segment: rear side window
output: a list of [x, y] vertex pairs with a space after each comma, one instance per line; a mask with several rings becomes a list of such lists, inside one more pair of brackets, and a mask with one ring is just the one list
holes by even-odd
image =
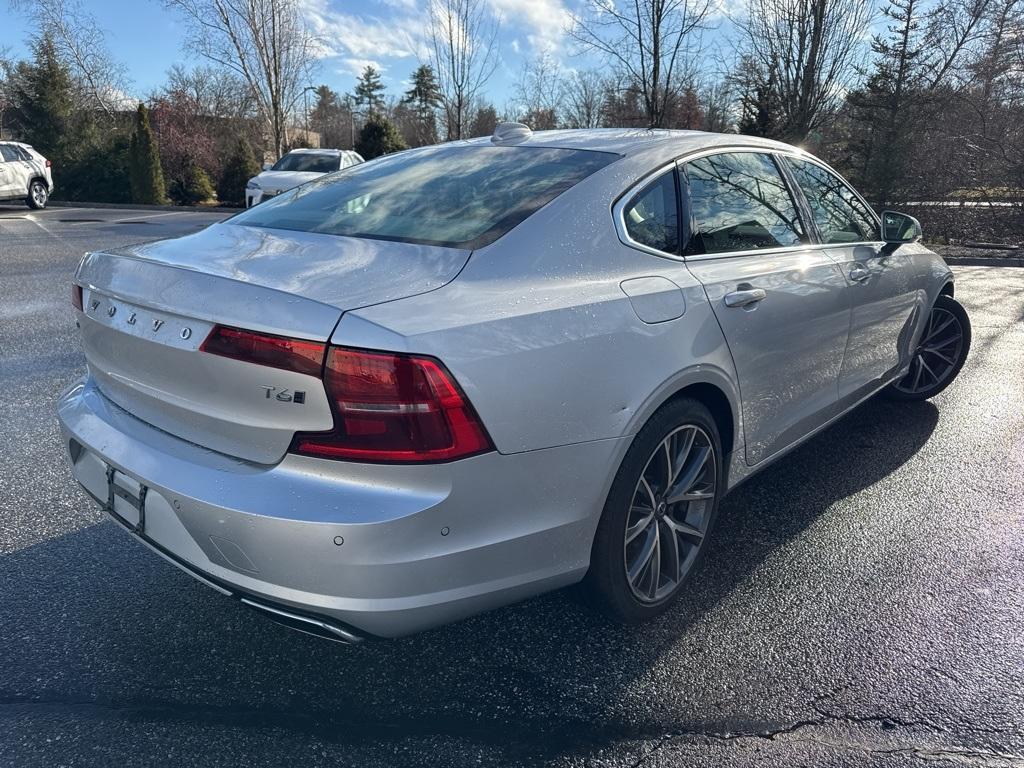
[[837, 176], [817, 164], [788, 157], [794, 176], [809, 204], [815, 221], [824, 243], [834, 244], [879, 240], [879, 228], [873, 216], [848, 185]]
[[748, 152], [738, 152], [714, 155], [687, 162], [685, 168], [688, 183], [690, 212], [694, 227], [686, 250], [687, 254], [718, 253], [795, 246], [807, 240], [795, 205], [778, 167], [770, 155]]
[[627, 233], [634, 242], [663, 252], [677, 253], [679, 233], [677, 196], [674, 171], [668, 171], [638, 193], [623, 211], [623, 216]]
[[442, 145], [401, 153], [355, 165], [337, 174], [306, 184], [232, 218], [233, 224], [466, 248], [479, 248], [497, 239], [558, 195], [618, 157], [612, 153], [545, 148]]

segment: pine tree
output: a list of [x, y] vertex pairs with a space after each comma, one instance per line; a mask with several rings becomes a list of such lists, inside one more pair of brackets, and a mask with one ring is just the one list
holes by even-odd
[[857, 129], [852, 147], [861, 182], [872, 201], [883, 207], [890, 203], [911, 162], [913, 130], [922, 117], [929, 98], [930, 78], [935, 66], [932, 52], [938, 49], [928, 24], [922, 32], [922, 22], [926, 19], [922, 0], [891, 0], [881, 11], [891, 21], [885, 35], [876, 35], [873, 40], [874, 63], [864, 87], [849, 94], [847, 98]]
[[389, 153], [406, 149], [407, 145], [393, 123], [381, 115], [372, 115], [363, 127], [356, 143], [355, 150], [367, 160]]
[[218, 200], [222, 203], [242, 205], [245, 199], [245, 186], [250, 179], [260, 173], [260, 167], [248, 142], [243, 138], [239, 138], [232, 154], [225, 165], [223, 172], [218, 182], [217, 190]]
[[783, 129], [781, 115], [781, 105], [776, 87], [775, 73], [771, 72], [766, 75], [758, 64], [749, 58], [745, 58], [732, 78], [741, 88], [741, 114], [738, 127], [741, 134], [769, 138], [780, 138]]
[[133, 202], [147, 204], [165, 204], [167, 200], [165, 187], [156, 139], [150, 125], [148, 112], [144, 105], [140, 103], [137, 110], [135, 130], [132, 136], [129, 149], [131, 170], [130, 177]]
[[376, 68], [368, 64], [363, 71], [357, 83], [354, 93], [357, 105], [365, 107], [368, 115], [373, 115], [382, 110], [384, 105], [382, 94], [385, 88], [381, 80], [380, 74]]
[[26, 139], [41, 153], [60, 167], [69, 161], [68, 149], [74, 145], [75, 122], [73, 118], [73, 85], [69, 70], [59, 59], [53, 42], [49, 35], [45, 35], [33, 45], [34, 60], [32, 64], [23, 64], [18, 69], [18, 75], [15, 79], [14, 100], [21, 127]]
[[414, 140], [417, 145], [435, 144], [438, 140], [437, 127], [437, 111], [441, 103], [441, 93], [432, 67], [428, 64], [423, 64], [416, 69], [412, 76], [412, 86], [405, 94], [401, 103], [412, 111], [414, 126]]

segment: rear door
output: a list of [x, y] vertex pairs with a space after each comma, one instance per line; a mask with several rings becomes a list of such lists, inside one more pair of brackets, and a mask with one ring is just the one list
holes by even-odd
[[[16, 196], [19, 192], [18, 181], [21, 175], [16, 166], [19, 165], [17, 155], [12, 147], [8, 145], [0, 145], [0, 198], [7, 198]], [[27, 193], [27, 183], [25, 189], [20, 191]]]
[[760, 151], [731, 150], [687, 160], [681, 166], [689, 233], [684, 255], [691, 272], [702, 282], [730, 348], [739, 379], [748, 464], [754, 465], [780, 450], [833, 417], [837, 402], [837, 384], [849, 330], [849, 312], [843, 275], [836, 263], [812, 242], [774, 154]]
[[880, 237], [880, 223], [865, 202], [837, 175], [822, 165], [809, 159], [786, 157], [792, 176], [806, 198], [824, 249], [841, 267], [847, 280], [851, 315], [850, 336], [839, 379], [839, 395], [842, 400], [857, 401], [877, 387], [909, 362], [910, 342], [918, 315], [915, 309], [919, 304], [912, 261], [906, 254], [886, 248]]

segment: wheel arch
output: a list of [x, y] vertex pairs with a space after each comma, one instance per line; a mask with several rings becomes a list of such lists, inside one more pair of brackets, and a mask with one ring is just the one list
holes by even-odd
[[954, 299], [954, 292], [955, 292], [953, 279], [948, 279], [940, 289], [939, 295], [944, 295]]
[[50, 185], [45, 176], [40, 173], [36, 173], [29, 178], [28, 185], [29, 192], [33, 183], [37, 181], [41, 181], [46, 187], [48, 192], [50, 191]]
[[707, 407], [715, 420], [721, 438], [723, 451], [726, 455], [740, 448], [742, 441], [742, 425], [739, 392], [725, 371], [721, 371], [716, 367], [702, 365], [680, 374], [664, 384], [635, 415], [631, 425], [631, 433], [636, 434], [657, 411], [670, 402], [684, 398], [695, 399]]

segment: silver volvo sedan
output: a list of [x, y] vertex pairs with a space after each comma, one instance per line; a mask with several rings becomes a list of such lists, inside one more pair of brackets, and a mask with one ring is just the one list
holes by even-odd
[[932, 397], [957, 376], [970, 346], [970, 326], [944, 261], [921, 244], [919, 223], [900, 213], [877, 215], [834, 171], [802, 150], [768, 140], [696, 132], [600, 130], [538, 132], [506, 123], [492, 137], [403, 152], [328, 175], [189, 237], [85, 255], [74, 280], [73, 297], [89, 371], [58, 403], [60, 422], [76, 480], [132, 535], [203, 583], [297, 629], [342, 641], [400, 636], [577, 582], [614, 618], [631, 623], [657, 615], [677, 599], [702, 556], [722, 495], [877, 392], [904, 401]]

